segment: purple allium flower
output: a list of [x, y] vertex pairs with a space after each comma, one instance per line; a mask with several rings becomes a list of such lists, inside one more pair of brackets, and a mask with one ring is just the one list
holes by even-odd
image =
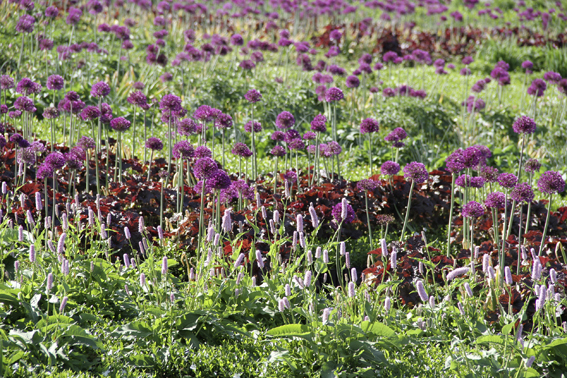
[[262, 96], [260, 92], [254, 89], [250, 89], [244, 96], [247, 101], [251, 103], [255, 103], [261, 100], [262, 98]]
[[201, 105], [196, 109], [194, 113], [194, 117], [199, 120], [205, 122], [210, 122], [214, 119], [213, 114], [213, 108], [207, 105]]
[[305, 149], [305, 143], [300, 139], [293, 139], [288, 142], [288, 146], [290, 150], [301, 150]]
[[194, 154], [196, 159], [207, 158], [211, 158], [212, 156], [212, 151], [208, 148], [205, 146], [198, 146], [195, 150], [195, 154]]
[[472, 146], [462, 150], [462, 161], [465, 168], [476, 168], [480, 164], [484, 157], [483, 153], [478, 147]]
[[462, 60], [462, 64], [466, 65], [470, 65], [470, 64], [475, 61], [474, 60], [471, 56], [465, 56]]
[[532, 62], [528, 60], [527, 60], [522, 63], [521, 67], [527, 71], [525, 72], [529, 72], [530, 74], [533, 69], [533, 65], [534, 66]]
[[255, 132], [260, 132], [262, 131], [262, 127], [260, 122], [249, 120], [244, 126], [244, 130], [247, 132], [251, 133], [252, 131], [252, 125], [253, 123], [254, 131]]
[[173, 75], [171, 73], [167, 72], [160, 76], [160, 81], [161, 79], [162, 83], [168, 82], [173, 80]]
[[312, 130], [316, 132], [326, 132], [326, 124], [327, 120], [325, 116], [321, 114], [317, 115], [317, 117], [316, 115], [311, 123], [311, 130]]
[[130, 104], [143, 108], [147, 107], [147, 98], [145, 94], [143, 92], [139, 91], [135, 91], [130, 94], [127, 98], [127, 100]]
[[143, 82], [134, 82], [132, 85], [133, 88], [137, 90], [143, 90], [145, 86]]
[[432, 60], [429, 53], [425, 51], [420, 49], [417, 49], [413, 51], [412, 55], [415, 61], [421, 64], [431, 64]]
[[407, 180], [411, 180], [416, 183], [422, 183], [428, 180], [429, 176], [428, 172], [425, 168], [424, 164], [417, 162], [413, 162], [408, 164], [404, 168], [404, 176]]
[[344, 95], [342, 91], [338, 88], [334, 87], [328, 89], [325, 95], [326, 102], [330, 102], [339, 101], [343, 99], [344, 99]]
[[378, 185], [375, 180], [369, 179], [363, 179], [357, 183], [357, 188], [362, 191], [373, 191]]
[[24, 95], [39, 94], [42, 88], [43, 87], [39, 84], [34, 82], [28, 78], [23, 77], [17, 85], [16, 90], [17, 93]]
[[110, 122], [110, 127], [115, 130], [121, 132], [125, 131], [129, 129], [132, 123], [123, 117], [118, 117], [113, 119]]
[[349, 88], [358, 88], [360, 85], [360, 80], [355, 76], [348, 76], [346, 79], [346, 86]]
[[526, 116], [521, 116], [514, 122], [513, 127], [513, 131], [517, 133], [527, 134], [531, 134], [535, 132], [536, 130], [536, 125], [535, 121], [531, 118]]
[[168, 94], [164, 96], [160, 102], [160, 109], [165, 112], [169, 114], [171, 114], [175, 112], [179, 112], [182, 109], [181, 100], [178, 96], [172, 94]]
[[95, 141], [91, 138], [87, 136], [83, 136], [78, 140], [77, 145], [77, 146], [81, 147], [84, 150], [94, 149], [96, 146]]
[[306, 140], [315, 140], [316, 138], [316, 134], [313, 132], [306, 132], [305, 134], [304, 132], [303, 139]]
[[30, 15], [24, 14], [19, 19], [16, 25], [15, 30], [20, 33], [31, 33], [34, 29], [35, 21], [36, 21], [34, 17]]
[[297, 175], [294, 171], [290, 170], [288, 170], [283, 176], [284, 180], [285, 180], [290, 183], [295, 183], [297, 180]]
[[398, 174], [400, 170], [400, 165], [397, 163], [393, 161], [387, 161], [382, 164], [381, 169], [381, 173], [384, 175], [388, 176], [392, 176]]
[[17, 150], [16, 156], [16, 160], [18, 164], [23, 164], [34, 165], [36, 161], [36, 155], [34, 151], [32, 149], [28, 147], [29, 148], [21, 148]]
[[242, 36], [239, 34], [235, 34], [231, 36], [230, 41], [231, 45], [236, 46], [241, 46], [244, 44], [244, 40]]
[[327, 144], [326, 151], [328, 153], [331, 155], [339, 155], [342, 151], [342, 149], [338, 142], [334, 141], [332, 141]]
[[14, 111], [10, 111], [8, 114], [9, 117], [13, 119], [18, 118], [22, 115], [22, 112], [18, 110]]
[[337, 41], [341, 40], [342, 34], [339, 29], [335, 29], [331, 31], [329, 35], [330, 40]]
[[534, 173], [539, 171], [541, 167], [541, 163], [536, 159], [535, 158], [531, 158], [527, 160], [524, 166], [524, 170], [528, 173]]
[[462, 209], [462, 213], [463, 217], [465, 217], [470, 218], [468, 217], [476, 218], [480, 217], [484, 215], [484, 210], [483, 206], [479, 203], [475, 201], [471, 201], [464, 205]]
[[467, 76], [471, 75], [471, 70], [469, 69], [471, 68], [465, 67], [460, 70], [460, 75], [465, 76]]
[[503, 187], [509, 189], [514, 187], [517, 183], [518, 179], [514, 174], [508, 173], [503, 173], [498, 176], [498, 183]]
[[217, 164], [214, 160], [210, 158], [205, 157], [198, 159], [194, 165], [193, 171], [196, 177], [201, 180], [210, 178], [212, 174], [213, 174], [219, 169]]
[[530, 95], [538, 97], [542, 97], [544, 93], [547, 88], [547, 85], [545, 81], [541, 79], [534, 79], [531, 84], [529, 88], [527, 90], [528, 95]]
[[14, 103], [14, 107], [15, 109], [31, 113], [36, 111], [33, 100], [25, 96], [20, 96], [22, 97], [17, 98]]
[[271, 139], [275, 141], [284, 141], [286, 137], [286, 134], [280, 131], [274, 131], [271, 135]]
[[499, 172], [497, 168], [488, 166], [482, 166], [480, 170], [480, 177], [481, 177], [487, 182], [491, 182], [489, 183], [495, 182], [497, 181]]
[[247, 158], [253, 155], [252, 151], [251, 151], [245, 143], [242, 143], [238, 142], [240, 143], [235, 143], [232, 150], [230, 151], [235, 155], [241, 157]]
[[273, 156], [280, 157], [285, 155], [285, 148], [281, 146], [276, 146], [272, 148], [270, 152]]
[[68, 15], [66, 19], [66, 23], [69, 25], [75, 25], [79, 22], [80, 18], [82, 15], [82, 11], [79, 9], [72, 7], [68, 10]]
[[527, 203], [531, 203], [534, 198], [534, 193], [531, 187], [528, 183], [520, 183], [513, 188], [510, 193], [511, 198], [518, 203], [526, 202]]
[[185, 118], [185, 119], [180, 120], [177, 125], [179, 134], [182, 135], [188, 136], [196, 133], [197, 131], [197, 123], [193, 120], [189, 118]]
[[47, 80], [46, 87], [51, 90], [61, 90], [64, 86], [64, 78], [58, 75], [50, 75]]
[[52, 152], [45, 158], [44, 163], [50, 167], [54, 170], [61, 169], [65, 164], [65, 158], [62, 153], [56, 152]]
[[113, 116], [112, 109], [107, 103], [102, 103], [101, 106], [101, 116], [100, 118], [103, 123], [109, 123], [112, 119]]
[[216, 127], [219, 129], [226, 129], [232, 127], [233, 123], [233, 120], [231, 116], [227, 114], [221, 113], [216, 119], [214, 125]]
[[396, 52], [392, 51], [387, 51], [383, 56], [382, 60], [386, 63], [390, 62], [394, 62], [395, 59], [398, 58], [398, 54]]
[[566, 96], [567, 96], [567, 79], [561, 79], [557, 85], [557, 88], [559, 92]]
[[293, 115], [291, 113], [287, 111], [282, 111], [276, 118], [276, 126], [280, 129], [288, 129], [294, 126], [295, 124], [295, 119]]
[[561, 79], [562, 79], [561, 74], [557, 73], [558, 72], [549, 71], [544, 74], [543, 79], [553, 85], [556, 84], [558, 84]]
[[12, 78], [7, 75], [1, 75], [0, 78], [0, 88], [1, 90], [5, 90], [10, 89], [14, 87], [14, 79]]
[[537, 183], [538, 188], [542, 193], [549, 194], [555, 194], [563, 192], [565, 188], [565, 182], [562, 177], [560, 173], [555, 171], [545, 171], [540, 177]]
[[2, 150], [7, 144], [7, 142], [4, 136], [2, 135], [0, 135], [0, 150]]
[[145, 147], [151, 150], [158, 151], [162, 150], [164, 145], [163, 144], [163, 143], [159, 138], [155, 137], [149, 137], [145, 144]]
[[251, 70], [256, 67], [256, 64], [251, 60], [243, 60], [239, 65], [239, 67], [245, 70]]
[[48, 18], [53, 18], [57, 17], [59, 12], [57, 7], [53, 6], [50, 6], [46, 8], [45, 12], [45, 16]]
[[172, 150], [172, 154], [174, 158], [179, 159], [183, 158], [185, 159], [190, 158], [194, 156], [194, 149], [190, 142], [188, 141], [179, 141], [173, 146]]
[[347, 203], [346, 206], [346, 215], [343, 219], [343, 202], [341, 201], [334, 206], [332, 210], [332, 215], [335, 220], [340, 223], [341, 221], [346, 224], [349, 224], [353, 222], [356, 218], [356, 216], [354, 210], [351, 205]]
[[96, 106], [87, 106], [82, 110], [81, 114], [81, 118], [85, 121], [91, 121], [99, 118], [101, 113], [100, 112], [99, 108]]
[[486, 106], [486, 105], [485, 101], [480, 98], [473, 96], [469, 96], [465, 102], [461, 104], [467, 107], [467, 113], [471, 113], [483, 110]]
[[471, 186], [471, 176], [467, 174], [463, 174], [456, 178], [455, 183], [457, 186], [465, 188]]
[[494, 192], [488, 194], [486, 199], [485, 201], [485, 205], [487, 208], [491, 208], [502, 209], [505, 207], [506, 197], [504, 193], [500, 192]]
[[37, 179], [40, 180], [40, 181], [52, 176], [54, 171], [52, 167], [48, 164], [44, 163], [38, 167], [36, 174]]
[[478, 177], [471, 177], [470, 182], [470, 187], [475, 188], [480, 188], [484, 187], [486, 180], [482, 177]]
[[78, 170], [82, 169], [83, 165], [82, 161], [80, 158], [76, 153], [72, 152], [69, 152], [64, 155], [66, 164], [69, 170]]
[[395, 143], [393, 142], [398, 142], [403, 140], [407, 138], [407, 133], [403, 128], [399, 127], [391, 131], [384, 139], [385, 141]]
[[370, 133], [374, 133], [379, 131], [379, 123], [377, 120], [370, 118], [366, 118], [361, 122], [360, 126], [360, 130], [362, 134]]
[[45, 107], [43, 114], [44, 118], [49, 119], [54, 119], [58, 117], [59, 117], [60, 114], [58, 109], [54, 107], [47, 107], [46, 109]]

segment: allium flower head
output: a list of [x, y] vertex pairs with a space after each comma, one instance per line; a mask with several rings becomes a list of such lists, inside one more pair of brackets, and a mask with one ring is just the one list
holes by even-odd
[[326, 125], [327, 119], [324, 115], [320, 114], [316, 116], [315, 116], [312, 122], [311, 123], [311, 130], [315, 131], [316, 132], [326, 132]]
[[544, 93], [547, 88], [547, 86], [546, 82], [542, 79], [534, 79], [529, 87], [528, 87], [527, 91], [528, 95], [530, 95], [538, 97], [542, 97]]
[[100, 111], [98, 107], [96, 106], [87, 106], [82, 110], [81, 114], [81, 118], [85, 121], [91, 121], [99, 118], [100, 116]]
[[280, 157], [285, 155], [285, 148], [281, 146], [276, 146], [272, 148], [270, 152], [273, 156]]
[[24, 111], [30, 113], [34, 112], [38, 109], [35, 108], [33, 100], [25, 96], [20, 96], [22, 97], [17, 98], [14, 103], [14, 108], [18, 110]]
[[289, 112], [287, 111], [282, 111], [276, 118], [276, 126], [280, 129], [288, 129], [294, 126], [295, 124], [295, 119], [293, 115]]
[[40, 84], [33, 82], [31, 79], [23, 77], [17, 85], [16, 90], [17, 93], [27, 96], [33, 94], [37, 94], [41, 91], [42, 87]]
[[260, 92], [255, 89], [251, 89], [244, 96], [247, 101], [251, 103], [255, 103], [261, 100], [262, 96]]
[[358, 88], [360, 85], [360, 79], [359, 81], [358, 77], [354, 76], [351, 75], [346, 78], [346, 86], [349, 88]]
[[110, 122], [110, 127], [115, 130], [121, 132], [123, 132], [129, 129], [132, 123], [123, 117], [118, 117], [113, 119]]
[[305, 134], [304, 132], [303, 139], [306, 140], [315, 140], [316, 138], [316, 134], [313, 132], [306, 132]]
[[351, 205], [347, 203], [346, 206], [346, 216], [343, 220], [342, 214], [343, 216], [343, 202], [341, 201], [334, 206], [332, 210], [332, 215], [335, 220], [340, 223], [341, 222], [348, 224], [352, 223], [356, 218], [356, 216], [354, 210]]
[[244, 44], [244, 40], [242, 36], [239, 34], [233, 34], [230, 39], [230, 43], [234, 46], [241, 46]]
[[534, 193], [531, 187], [528, 183], [520, 183], [513, 188], [510, 193], [511, 198], [518, 203], [523, 203], [521, 202], [530, 203], [534, 200]]
[[531, 158], [527, 160], [524, 166], [524, 170], [528, 173], [534, 173], [539, 171], [541, 167], [541, 163], [536, 159], [535, 158]]
[[201, 158], [195, 162], [193, 170], [194, 173], [197, 178], [202, 180], [207, 179], [214, 173], [219, 169], [217, 163], [213, 159], [206, 157]]
[[274, 131], [271, 135], [271, 139], [275, 141], [284, 141], [286, 138], [286, 134], [280, 131]]
[[331, 155], [338, 155], [342, 152], [342, 148], [339, 144], [339, 143], [335, 141], [332, 141], [328, 143], [326, 148], [326, 152]]
[[542, 193], [549, 194], [555, 194], [563, 192], [565, 188], [565, 182], [560, 173], [555, 171], [545, 171], [540, 177], [537, 183], [538, 188]]
[[428, 172], [425, 168], [424, 164], [417, 162], [413, 162], [408, 164], [404, 168], [404, 176], [407, 180], [411, 180], [416, 183], [422, 183], [428, 180], [429, 176]]
[[159, 151], [163, 149], [163, 143], [159, 138], [155, 137], [149, 137], [145, 144], [145, 147], [151, 150], [155, 151]]
[[64, 86], [64, 78], [58, 75], [52, 75], [48, 77], [46, 85], [48, 89], [53, 90], [61, 90]]
[[172, 154], [174, 158], [179, 159], [183, 158], [185, 159], [190, 158], [194, 156], [194, 149], [190, 142], [188, 141], [179, 141], [173, 146], [172, 150]]
[[463, 217], [471, 218], [476, 218], [480, 217], [484, 215], [484, 210], [483, 206], [479, 203], [475, 201], [471, 201], [464, 205], [462, 209], [462, 213]]
[[214, 125], [219, 129], [226, 129], [232, 127], [233, 123], [233, 120], [231, 116], [227, 114], [221, 113], [216, 119]]
[[254, 128], [254, 132], [260, 132], [262, 131], [262, 127], [260, 122], [249, 120], [244, 126], [244, 130], [247, 132], [251, 133], [252, 131], [252, 127]]
[[57, 7], [53, 6], [50, 6], [46, 8], [45, 12], [45, 16], [48, 18], [53, 18], [57, 17], [59, 12]]
[[344, 99], [344, 95], [342, 91], [338, 88], [334, 87], [328, 89], [325, 95], [326, 102], [330, 102], [339, 101], [343, 99]]
[[1, 75], [0, 78], [0, 88], [1, 90], [5, 90], [10, 89], [14, 87], [14, 79], [7, 75]]
[[482, 166], [480, 170], [480, 177], [482, 177], [487, 182], [488, 182], [492, 183], [497, 181], [499, 172], [497, 168], [488, 166]]
[[503, 187], [508, 189], [512, 188], [517, 184], [518, 178], [514, 174], [508, 173], [503, 173], [498, 176], [498, 183]]
[[375, 180], [369, 179], [363, 179], [357, 183], [357, 188], [362, 191], [373, 191], [378, 185]]
[[108, 96], [110, 93], [110, 88], [108, 84], [102, 81], [94, 84], [93, 85], [91, 89], [91, 96], [97, 98], [102, 98]]
[[147, 98], [145, 94], [143, 92], [139, 91], [135, 91], [130, 94], [127, 98], [127, 100], [130, 104], [143, 108], [147, 106]]
[[235, 143], [231, 152], [235, 155], [241, 157], [247, 158], [253, 155], [252, 151], [251, 151], [245, 143], [243, 143], [237, 142], [239, 143]]
[[390, 62], [394, 62], [395, 59], [399, 57], [398, 56], [396, 52], [392, 51], [387, 51], [383, 56], [383, 62], [387, 63]]
[[384, 139], [385, 141], [394, 143], [395, 142], [399, 142], [407, 138], [407, 133], [403, 128], [399, 127], [397, 127], [388, 134]]
[[47, 107], [46, 109], [45, 107], [43, 114], [44, 118], [49, 119], [54, 119], [58, 117], [59, 117], [60, 113], [58, 109], [55, 107]]
[[529, 71], [533, 70], [533, 66], [534, 66], [532, 62], [528, 60], [527, 60], [522, 63], [521, 67], [527, 71]]
[[484, 155], [482, 151], [478, 148], [474, 146], [471, 146], [462, 151], [462, 157], [465, 168], [476, 168], [480, 164], [483, 159]]
[[381, 172], [383, 175], [390, 176], [396, 175], [399, 173], [400, 169], [400, 165], [397, 163], [393, 161], [387, 161], [382, 164], [381, 168]]
[[514, 132], [524, 134], [531, 134], [535, 132], [536, 130], [536, 125], [535, 121], [531, 118], [526, 116], [520, 116], [514, 123], [512, 127]]
[[34, 29], [35, 21], [36, 21], [34, 17], [30, 15], [24, 14], [19, 19], [16, 25], [15, 30], [19, 33], [31, 33]]
[[64, 166], [65, 162], [65, 158], [62, 153], [56, 152], [52, 152], [45, 158], [44, 163], [45, 164], [49, 166], [54, 170], [60, 169]]
[[44, 163], [38, 167], [36, 174], [37, 179], [39, 180], [43, 180], [47, 178], [52, 176], [54, 171], [52, 167], [48, 164]]
[[374, 133], [379, 131], [379, 123], [377, 120], [370, 118], [366, 118], [361, 122], [360, 126], [360, 130], [362, 134], [370, 133]]
[[485, 206], [489, 208], [502, 209], [506, 206], [505, 205], [506, 197], [504, 193], [500, 192], [492, 192], [494, 193], [489, 193], [485, 201]]
[[160, 102], [160, 109], [165, 112], [169, 114], [171, 114], [174, 112], [179, 112], [182, 108], [181, 103], [181, 99], [177, 96], [172, 94], [168, 94], [164, 96]]
[[554, 85], [560, 83], [558, 82], [562, 79], [561, 74], [557, 73], [558, 72], [548, 71], [550, 72], [546, 72], [543, 77], [547, 82]]
[[290, 170], [287, 171], [287, 172], [283, 174], [283, 179], [290, 183], [295, 183], [297, 180], [297, 175], [294, 171]]
[[82, 136], [76, 144], [84, 150], [94, 149], [96, 146], [95, 141], [90, 137], [86, 136]]

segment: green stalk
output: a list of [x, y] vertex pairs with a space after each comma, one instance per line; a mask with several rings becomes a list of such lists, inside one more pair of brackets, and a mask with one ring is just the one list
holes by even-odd
[[369, 191], [365, 190], [365, 201], [367, 217], [367, 221], [369, 234], [369, 238], [371, 247], [371, 250], [374, 250], [373, 245], [372, 233], [371, 228], [371, 221], [368, 203], [368, 192]]
[[403, 240], [409, 216], [409, 211], [410, 213], [412, 195], [415, 182], [412, 180], [408, 199], [408, 203], [402, 231], [400, 237], [400, 242]]
[[449, 219], [447, 235], [447, 257], [451, 256], [450, 255], [450, 239], [452, 222], [452, 218], [454, 206], [454, 189], [456, 177], [454, 172], [452, 172], [451, 196], [451, 203], [450, 208]]
[[549, 198], [549, 202], [548, 204], [546, 220], [544, 228], [540, 246], [538, 254], [540, 257], [545, 244], [545, 240], [549, 223], [551, 209], [552, 201], [552, 194], [550, 194]]

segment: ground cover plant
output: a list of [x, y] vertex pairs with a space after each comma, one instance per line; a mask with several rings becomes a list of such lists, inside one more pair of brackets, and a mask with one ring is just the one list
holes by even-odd
[[50, 1], [12, 0], [0, 2], [0, 376], [225, 377], [422, 377], [561, 377], [567, 364], [567, 252], [567, 204], [565, 193], [567, 135], [567, 15], [562, 2], [496, 0], [482, 4], [475, 0], [413, 2], [159, 1], [88, 0]]

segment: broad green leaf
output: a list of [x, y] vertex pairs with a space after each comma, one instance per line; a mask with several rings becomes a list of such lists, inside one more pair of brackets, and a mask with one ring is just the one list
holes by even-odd
[[481, 344], [486, 344], [493, 343], [503, 345], [506, 343], [505, 337], [500, 335], [488, 335], [486, 336], [481, 336], [476, 339], [476, 343]]
[[368, 334], [372, 334], [376, 336], [385, 337], [391, 337], [397, 334], [390, 328], [384, 324], [379, 322], [375, 322], [363, 321], [361, 324], [361, 329]]
[[289, 325], [280, 326], [272, 329], [267, 332], [268, 335], [276, 337], [281, 337], [302, 336], [310, 333], [310, 329], [306, 325], [296, 324], [287, 324]]

